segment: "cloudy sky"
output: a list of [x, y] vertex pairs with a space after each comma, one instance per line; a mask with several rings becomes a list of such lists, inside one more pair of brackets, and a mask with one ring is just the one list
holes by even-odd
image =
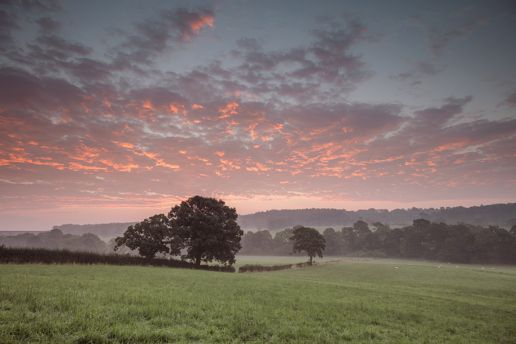
[[516, 7], [513, 1], [327, 1], [140, 1], [136, 0], [84, 1], [2, 0], [0, 10], [0, 230], [49, 230], [53, 225], [137, 221], [165, 211], [182, 200], [198, 194], [223, 199], [241, 215], [271, 209], [322, 208], [348, 209], [432, 207], [516, 202]]

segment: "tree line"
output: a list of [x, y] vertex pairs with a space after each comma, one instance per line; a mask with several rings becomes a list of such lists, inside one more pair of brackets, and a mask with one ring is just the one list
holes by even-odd
[[[415, 208], [387, 210], [383, 209], [373, 209], [350, 211], [339, 209], [312, 209], [290, 210], [272, 210], [245, 215], [239, 215], [237, 223], [243, 228], [247, 229], [276, 231], [302, 223], [306, 226], [336, 226], [351, 225], [359, 219], [371, 224], [377, 222], [400, 226], [411, 224], [413, 219], [420, 218], [426, 219], [432, 222], [442, 222], [450, 224], [462, 222], [466, 222], [481, 226], [494, 225], [509, 228], [516, 224], [516, 203], [509, 203], [470, 207]], [[87, 224], [84, 225], [66, 224], [53, 227], [59, 229], [65, 234], [81, 235], [87, 233], [91, 233], [103, 238], [109, 238], [122, 235], [131, 224], [135, 226], [136, 222], [121, 223]]]
[[410, 225], [413, 219], [421, 218], [433, 222], [453, 224], [458, 223], [472, 223], [479, 226], [497, 225], [503, 227], [510, 228], [516, 224], [516, 203], [508, 203], [467, 207], [416, 208], [387, 210], [387, 209], [372, 209], [352, 211], [340, 209], [321, 209], [273, 210], [240, 216], [238, 222], [242, 228], [274, 231], [300, 224], [307, 226], [337, 226], [350, 225], [360, 220], [371, 224], [377, 222], [393, 225]]
[[337, 256], [351, 255], [385, 257], [418, 258], [463, 263], [516, 264], [516, 224], [509, 230], [493, 225], [485, 227], [466, 223], [448, 224], [421, 218], [413, 221], [412, 225], [398, 228], [393, 228], [379, 221], [373, 222], [370, 227], [366, 221], [359, 220], [338, 230], [328, 226], [321, 235], [313, 228], [298, 226], [277, 231], [273, 237], [270, 230], [248, 231], [245, 235], [236, 221], [238, 216], [235, 209], [227, 207], [222, 200], [195, 196], [170, 209], [168, 215], [158, 214], [128, 227], [123, 235], [106, 243], [93, 233], [87, 233], [82, 235], [64, 234], [62, 230], [56, 227], [49, 232], [37, 233], [26, 233], [14, 236], [0, 236], [0, 244], [9, 247], [34, 247], [104, 253], [118, 250], [124, 253], [136, 253], [145, 258], [180, 256], [181, 260], [189, 260], [200, 266], [201, 262], [209, 263], [215, 260], [224, 264], [233, 265], [237, 253], [251, 255], [289, 255], [305, 251], [312, 262], [313, 257], [322, 255]]
[[127, 222], [125, 223], [115, 223], [93, 224], [78, 225], [76, 224], [65, 224], [57, 226], [60, 229], [66, 234], [71, 234], [80, 235], [86, 233], [92, 233], [102, 238], [111, 237], [115, 237], [123, 234], [127, 230], [128, 226], [135, 224], [137, 222]]
[[26, 233], [10, 236], [0, 236], [0, 246], [5, 245], [6, 247], [29, 248], [63, 249], [74, 251], [80, 251], [102, 253], [113, 251], [114, 243], [107, 243], [102, 240], [96, 235], [92, 233], [87, 233], [80, 235], [64, 234], [62, 230], [58, 228], [53, 228], [51, 231], [39, 233]]
[[[383, 257], [416, 258], [458, 263], [505, 264], [516, 264], [516, 224], [509, 231], [494, 225], [485, 227], [463, 223], [451, 225], [440, 222], [434, 222], [424, 219], [418, 219], [413, 221], [412, 225], [399, 228], [393, 228], [380, 222], [373, 223], [371, 227], [364, 221], [358, 220], [351, 226], [343, 227], [339, 230], [327, 227], [323, 232], [326, 246], [324, 252], [324, 256], [341, 256], [350, 255]], [[267, 230], [254, 232], [248, 231], [242, 239], [242, 250], [238, 253], [250, 255], [287, 255], [292, 252], [293, 244], [290, 238], [296, 228], [302, 226], [296, 226], [276, 232], [274, 236]]]

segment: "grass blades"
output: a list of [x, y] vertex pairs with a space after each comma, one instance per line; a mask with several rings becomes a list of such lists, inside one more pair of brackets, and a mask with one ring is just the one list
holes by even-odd
[[437, 264], [405, 261], [370, 261], [322, 265], [316, 267], [250, 274], [223, 274], [206, 271], [129, 266], [0, 265], [0, 343], [193, 343], [342, 343], [346, 342], [395, 343], [516, 343], [516, 290], [516, 272], [514, 268], [481, 269], [475, 266], [445, 266], [437, 269]]

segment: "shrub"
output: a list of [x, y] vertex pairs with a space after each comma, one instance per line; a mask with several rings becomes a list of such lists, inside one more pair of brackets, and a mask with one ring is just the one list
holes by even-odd
[[309, 261], [304, 263], [291, 264], [283, 265], [265, 266], [254, 264], [247, 264], [240, 267], [238, 271], [239, 273], [254, 272], [258, 272], [275, 271], [291, 269], [295, 266], [298, 267], [305, 267], [310, 266]]

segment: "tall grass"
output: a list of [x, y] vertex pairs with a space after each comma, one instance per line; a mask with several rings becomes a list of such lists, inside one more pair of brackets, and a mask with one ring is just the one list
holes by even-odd
[[477, 267], [438, 266], [432, 263], [371, 261], [321, 265], [310, 269], [293, 269], [255, 274], [223, 274], [207, 271], [127, 266], [81, 265], [0, 265], [0, 343], [8, 343], [245, 343], [516, 343], [516, 272], [514, 268], [481, 269]]

